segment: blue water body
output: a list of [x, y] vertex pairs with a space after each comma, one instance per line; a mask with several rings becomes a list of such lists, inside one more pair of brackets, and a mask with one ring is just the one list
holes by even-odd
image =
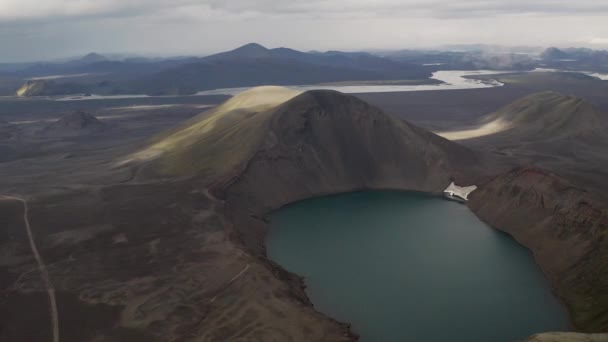
[[288, 270], [306, 277], [307, 293], [318, 310], [338, 320], [351, 323], [363, 342], [432, 341], [468, 342], [487, 341], [495, 342], [520, 340], [534, 333], [568, 329], [567, 313], [551, 293], [549, 285], [529, 251], [509, 236], [484, 224], [464, 205], [428, 195], [413, 193], [368, 191], [311, 199], [283, 208], [273, 214], [267, 243], [269, 256]]

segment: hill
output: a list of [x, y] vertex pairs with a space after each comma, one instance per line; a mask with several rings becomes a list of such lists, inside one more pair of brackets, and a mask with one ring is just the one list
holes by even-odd
[[593, 71], [603, 73], [608, 72], [608, 51], [596, 50], [585, 48], [558, 48], [552, 47], [545, 50], [540, 56], [543, 64], [542, 67], [549, 68], [554, 68], [563, 70], [582, 71]]
[[47, 86], [47, 82], [43, 80], [32, 80], [28, 81], [24, 84], [16, 91], [16, 95], [20, 97], [25, 97], [42, 95], [46, 90]]
[[90, 86], [85, 85], [69, 81], [67, 82], [58, 82], [51, 80], [38, 79], [34, 80], [27, 80], [14, 94], [20, 97], [49, 96], [68, 94], [73, 94], [88, 93], [90, 89]]
[[461, 143], [471, 148], [502, 156], [513, 165], [531, 165], [545, 169], [567, 178], [575, 184], [597, 193], [605, 193], [608, 189], [605, 179], [608, 175], [605, 170], [608, 163], [606, 152], [608, 148], [608, 122], [595, 107], [583, 99], [554, 92], [541, 92], [524, 97], [477, 121], [473, 127], [459, 131], [438, 132], [441, 136]]
[[105, 130], [106, 125], [91, 114], [81, 111], [76, 111], [76, 112], [65, 115], [60, 118], [56, 121], [49, 124], [43, 130], [45, 134], [62, 135], [74, 135], [96, 133]]
[[602, 50], [595, 50], [587, 48], [569, 48], [561, 49], [553, 47], [549, 47], [543, 52], [540, 57], [547, 62], [564, 60], [582, 62], [592, 65], [602, 66], [606, 68], [604, 63], [608, 62], [608, 51]]
[[73, 61], [72, 60], [73, 63], [84, 64], [89, 64], [104, 61], [109, 60], [107, 57], [97, 53], [92, 52], [80, 58]]
[[591, 104], [577, 97], [564, 95], [554, 92], [543, 92], [533, 94], [513, 102], [494, 113], [485, 116], [481, 119], [470, 129], [439, 133], [450, 140], [462, 140], [478, 138], [493, 139], [493, 141], [520, 143], [556, 142], [570, 140], [575, 140], [579, 142], [603, 140], [608, 141], [604, 128], [604, 124], [599, 114]]
[[488, 116], [485, 120], [492, 121], [500, 120], [506, 123], [509, 128], [505, 133], [512, 137], [530, 141], [552, 140], [570, 138], [589, 139], [593, 137], [605, 135], [599, 115], [595, 108], [589, 103], [578, 97], [564, 95], [554, 92], [543, 92], [530, 95], [511, 104], [495, 113]]
[[569, 54], [562, 50], [554, 47], [550, 47], [541, 53], [540, 57], [544, 60], [552, 61], [553, 60], [560, 60], [567, 59], [571, 57]]

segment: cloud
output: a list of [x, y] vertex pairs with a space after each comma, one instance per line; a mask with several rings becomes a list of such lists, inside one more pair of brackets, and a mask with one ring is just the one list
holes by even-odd
[[550, 15], [604, 15], [608, 13], [608, 3], [599, 3], [595, 0], [566, 1], [562, 0], [442, 0], [320, 0], [298, 1], [272, 0], [98, 0], [1, 0], [0, 5], [0, 21], [41, 20], [56, 18], [100, 17], [158, 15], [166, 14], [192, 17], [196, 13], [201, 19], [210, 18], [224, 18], [244, 15], [261, 17], [266, 16], [286, 15], [300, 17], [313, 17], [317, 18], [341, 16], [350, 17], [375, 17], [390, 16], [413, 17], [422, 16], [440, 18], [457, 18], [496, 15], [514, 15], [527, 14]]
[[269, 13], [312, 13], [320, 15], [335, 12], [382, 13], [380, 14], [393, 13], [400, 15], [416, 15], [423, 14], [442, 17], [454, 14], [461, 16], [467, 14], [472, 16], [490, 14], [523, 14], [528, 13], [551, 14], [570, 14], [575, 13], [596, 15], [600, 11], [608, 11], [608, 4], [600, 4], [595, 0], [566, 1], [562, 0], [462, 0], [457, 1], [449, 0], [337, 0], [330, 1], [324, 0], [312, 0], [303, 2], [276, 0], [233, 0], [229, 1], [211, 0], [205, 2], [214, 8], [221, 8], [232, 11], [254, 10]]
[[608, 45], [608, 38], [595, 37], [590, 40], [590, 44], [597, 45]]
[[160, 54], [206, 54], [233, 48], [241, 44], [255, 41], [272, 47], [285, 46], [301, 49], [368, 49], [431, 47], [447, 44], [480, 43], [511, 45], [556, 46], [600, 45], [608, 35], [608, 26], [604, 23], [608, 14], [608, 2], [595, 0], [317, 0], [298, 1], [278, 0], [0, 0], [0, 43], [3, 61], [43, 59], [72, 56], [93, 51], [102, 52]]

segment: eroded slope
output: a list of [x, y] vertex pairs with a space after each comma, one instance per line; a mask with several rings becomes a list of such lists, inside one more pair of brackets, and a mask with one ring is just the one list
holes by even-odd
[[543, 170], [535, 168], [518, 168], [481, 185], [479, 189], [471, 195], [469, 204], [479, 217], [493, 226], [509, 233], [533, 252], [537, 261], [551, 282], [555, 292], [566, 305], [570, 312], [573, 324], [578, 329], [590, 332], [600, 332], [608, 330], [608, 212], [604, 204], [590, 194], [574, 186], [562, 178]]

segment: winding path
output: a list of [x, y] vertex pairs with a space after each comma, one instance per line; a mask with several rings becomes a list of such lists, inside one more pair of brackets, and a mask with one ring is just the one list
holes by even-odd
[[241, 271], [228, 282], [226, 286], [228, 286], [234, 282], [235, 281], [249, 269], [250, 265], [251, 264], [247, 264]]
[[41, 256], [38, 251], [31, 228], [29, 220], [29, 210], [27, 202], [25, 199], [16, 197], [0, 195], [0, 200], [14, 200], [22, 203], [24, 209], [23, 216], [24, 225], [27, 233], [31, 250], [37, 262], [38, 268], [46, 288], [48, 295], [52, 323], [53, 337], [53, 342], [59, 342], [59, 322], [55, 291], [55, 290], [50, 280], [46, 266]]
[[250, 268], [250, 264], [247, 264], [241, 271], [230, 280], [226, 283], [226, 284], [214, 297], [209, 300], [209, 303], [213, 303], [216, 300], [220, 293], [221, 293], [226, 289], [240, 277]]

